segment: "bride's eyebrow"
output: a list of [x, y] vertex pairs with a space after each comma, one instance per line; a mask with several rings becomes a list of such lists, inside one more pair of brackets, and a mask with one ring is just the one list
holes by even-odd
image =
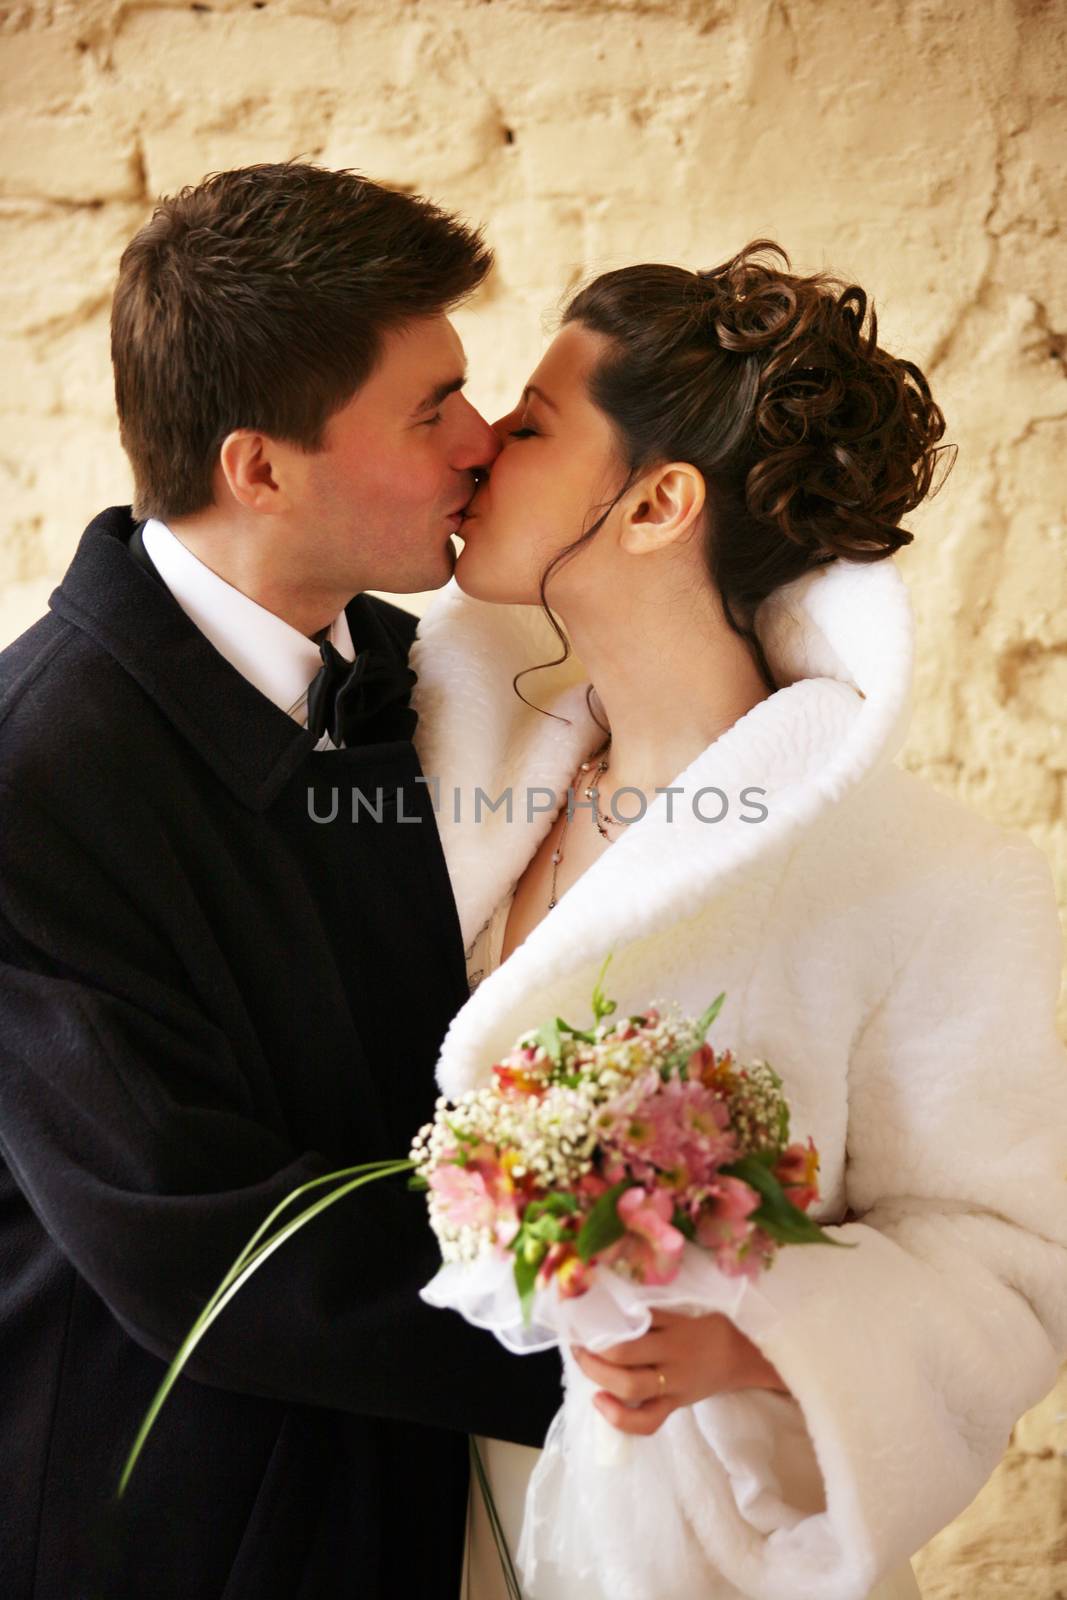
[[535, 385], [529, 384], [523, 391], [522, 398], [524, 402], [532, 395], [536, 397], [558, 414], [559, 409], [555, 402], [542, 390]]

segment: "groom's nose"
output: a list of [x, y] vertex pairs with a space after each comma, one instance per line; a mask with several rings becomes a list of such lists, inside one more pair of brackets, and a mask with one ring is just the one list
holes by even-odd
[[468, 413], [459, 451], [452, 464], [466, 470], [488, 469], [500, 451], [500, 443], [492, 427], [464, 397], [459, 396]]

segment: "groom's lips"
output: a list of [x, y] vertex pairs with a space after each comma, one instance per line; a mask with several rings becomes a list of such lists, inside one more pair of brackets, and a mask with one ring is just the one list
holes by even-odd
[[453, 524], [453, 530], [458, 532], [469, 514], [467, 510], [477, 491], [476, 487], [458, 507], [448, 514], [446, 519]]

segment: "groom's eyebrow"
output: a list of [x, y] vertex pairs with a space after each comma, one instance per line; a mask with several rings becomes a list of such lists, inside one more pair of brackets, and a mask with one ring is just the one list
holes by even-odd
[[437, 407], [450, 395], [463, 389], [467, 381], [466, 375], [462, 374], [441, 382], [423, 399], [411, 414], [414, 417]]

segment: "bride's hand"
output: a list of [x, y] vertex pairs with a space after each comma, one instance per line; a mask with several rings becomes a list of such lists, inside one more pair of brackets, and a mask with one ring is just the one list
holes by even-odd
[[780, 1376], [752, 1342], [726, 1317], [718, 1313], [697, 1317], [656, 1310], [650, 1331], [640, 1338], [613, 1346], [597, 1355], [576, 1345], [571, 1351], [586, 1376], [601, 1389], [593, 1401], [607, 1421], [622, 1432], [651, 1436], [673, 1411], [719, 1393], [755, 1386], [790, 1394]]

